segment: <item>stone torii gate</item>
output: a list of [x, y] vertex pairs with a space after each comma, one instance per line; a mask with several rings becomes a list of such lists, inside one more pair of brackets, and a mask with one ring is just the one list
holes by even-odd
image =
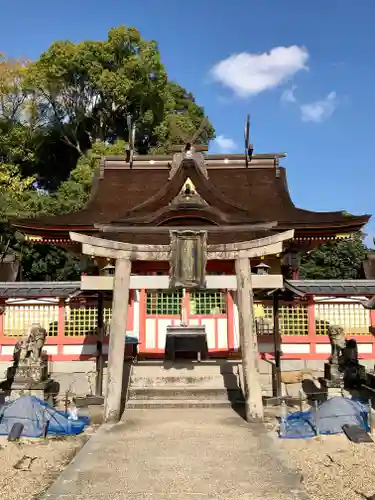
[[[82, 253], [90, 256], [115, 259], [115, 270], [108, 356], [108, 376], [105, 394], [104, 417], [106, 422], [118, 422], [121, 416], [122, 382], [123, 378], [124, 348], [127, 321], [131, 265], [131, 261], [171, 261], [172, 255], [172, 245], [152, 245], [132, 244], [71, 232], [70, 237], [72, 241], [82, 244]], [[253, 294], [250, 259], [258, 257], [277, 254], [283, 252], [283, 242], [292, 239], [294, 235], [294, 229], [280, 233], [249, 241], [230, 244], [216, 245], [206, 245], [205, 250], [205, 260], [235, 260], [239, 317], [240, 345], [241, 349], [246, 416], [247, 421], [263, 420], [263, 406], [260, 381], [258, 371], [258, 346], [253, 315]], [[187, 227], [180, 232], [187, 232], [191, 228]]]

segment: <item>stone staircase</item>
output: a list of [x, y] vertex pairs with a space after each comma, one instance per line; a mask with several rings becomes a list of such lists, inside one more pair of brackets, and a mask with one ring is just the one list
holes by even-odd
[[243, 405], [243, 398], [240, 381], [239, 361], [226, 361], [209, 361], [200, 363], [187, 361], [173, 362], [139, 362], [133, 365], [131, 373], [125, 409], [158, 408], [206, 408], [235, 407]]

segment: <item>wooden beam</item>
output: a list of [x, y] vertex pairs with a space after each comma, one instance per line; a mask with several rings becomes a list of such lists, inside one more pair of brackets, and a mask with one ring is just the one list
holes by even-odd
[[[206, 145], [192, 144], [192, 148], [194, 148], [195, 152], [207, 152], [209, 148], [208, 145]], [[184, 152], [186, 145], [186, 144], [182, 145], [176, 145], [171, 147], [170, 150], [171, 152], [175, 152], [179, 153]]]
[[170, 251], [166, 252], [154, 252], [136, 251], [138, 250], [131, 251], [115, 250], [111, 249], [87, 244], [82, 244], [82, 252], [87, 255], [94, 257], [102, 257], [112, 259], [122, 258], [126, 258], [135, 261], [169, 261], [171, 256]]
[[208, 249], [207, 260], [235, 260], [239, 256], [246, 258], [253, 258], [262, 257], [268, 255], [280, 254], [283, 250], [283, 246], [282, 241], [268, 246], [263, 246], [245, 250], [215, 251], [211, 251], [212, 248], [209, 244]]
[[275, 362], [273, 366], [274, 370], [273, 391], [273, 396], [278, 398], [282, 396], [281, 389], [281, 358], [282, 354], [281, 341], [280, 329], [279, 320], [279, 297], [280, 291], [276, 289], [273, 294], [273, 321], [274, 325], [273, 329], [274, 347], [274, 356]]
[[289, 240], [294, 237], [294, 230], [289, 230], [284, 232], [275, 234], [274, 235], [247, 241], [228, 244], [214, 245], [208, 245], [208, 252], [221, 252], [236, 251], [247, 250], [257, 248], [264, 247]]
[[104, 363], [103, 350], [104, 328], [104, 297], [102, 293], [98, 293], [97, 316], [97, 342], [96, 365], [96, 387], [95, 392], [96, 396], [102, 396], [103, 390], [103, 379]]
[[132, 253], [133, 252], [145, 252], [149, 253], [154, 252], [168, 252], [170, 249], [169, 245], [155, 245], [133, 244], [115, 241], [96, 237], [74, 232], [69, 232], [71, 240], [79, 243], [84, 244], [115, 250], [123, 251]]
[[[87, 255], [94, 257], [101, 257], [113, 259], [120, 258], [128, 258], [133, 261], [169, 261], [171, 257], [171, 252], [137, 251], [136, 249], [132, 251], [116, 250], [92, 245], [86, 244], [82, 244], [82, 252]], [[207, 255], [207, 260], [235, 260], [240, 253], [242, 257], [252, 258], [281, 253], [283, 250], [282, 242], [265, 247], [261, 247], [247, 250], [243, 250], [239, 252], [235, 250], [224, 252], [226, 251], [211, 252], [213, 251], [208, 250]], [[209, 245], [207, 249], [211, 249]]]
[[136, 234], [168, 234], [172, 231], [206, 231], [212, 234], [231, 232], [235, 231], [235, 232], [262, 231], [271, 230], [277, 226], [277, 222], [268, 222], [270, 223], [249, 224], [235, 225], [237, 226], [229, 225], [225, 225], [217, 226], [213, 225], [207, 226], [151, 226], [153, 227], [145, 226], [127, 226], [116, 224], [95, 224], [94, 227], [99, 230], [105, 233], [107, 232], [114, 233], [123, 233], [130, 232]]
[[[170, 279], [168, 275], [160, 275], [156, 276], [148, 275], [131, 275], [129, 289], [157, 289], [164, 290], [169, 289], [169, 285]], [[114, 281], [113, 276], [82, 276], [81, 281], [81, 290], [92, 291], [113, 291]], [[283, 288], [283, 275], [259, 275], [251, 274], [252, 288], [273, 290]], [[237, 290], [237, 280], [235, 275], [208, 275], [206, 278], [206, 289], [218, 289]]]
[[[119, 242], [72, 232], [70, 235], [72, 241], [81, 242], [83, 253], [94, 257], [117, 258], [126, 258], [134, 261], [138, 260], [143, 261], [170, 261], [170, 245], [138, 245]], [[267, 237], [249, 241], [223, 245], [208, 245], [207, 250], [207, 260], [234, 260], [239, 255], [244, 258], [252, 258], [281, 253], [283, 249], [283, 242], [293, 237], [294, 229], [283, 233], [277, 234]]]
[[119, 258], [116, 262], [112, 311], [110, 330], [108, 356], [108, 376], [105, 400], [104, 413], [105, 422], [114, 423], [119, 422], [121, 415], [121, 408], [124, 360], [125, 341], [129, 296], [129, 287], [131, 267], [131, 263], [129, 259]]
[[257, 336], [254, 323], [253, 304], [253, 294], [250, 269], [250, 261], [243, 257], [236, 259], [235, 263], [237, 282], [237, 289], [240, 337], [245, 398], [246, 421], [263, 421], [263, 406], [261, 386], [259, 377], [258, 366], [258, 349]]

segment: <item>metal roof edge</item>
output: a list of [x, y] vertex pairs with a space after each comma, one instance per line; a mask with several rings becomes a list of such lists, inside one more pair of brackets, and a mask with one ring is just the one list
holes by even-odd
[[0, 288], [39, 288], [37, 287], [44, 288], [73, 288], [80, 287], [81, 283], [80, 281], [16, 281], [12, 282], [0, 282]]
[[340, 279], [336, 280], [332, 279], [326, 280], [288, 280], [288, 284], [289, 283], [298, 288], [300, 286], [358, 286], [362, 286], [375, 287], [375, 279], [357, 279], [359, 280], [351, 279]]
[[302, 291], [297, 288], [299, 287], [294, 286], [290, 280], [284, 280], [284, 288], [288, 290], [294, 294], [300, 297], [304, 297], [305, 295], [306, 294]]

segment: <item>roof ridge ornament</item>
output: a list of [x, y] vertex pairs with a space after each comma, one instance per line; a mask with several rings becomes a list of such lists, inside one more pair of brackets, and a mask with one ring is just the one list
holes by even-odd
[[208, 178], [207, 170], [205, 164], [205, 158], [203, 153], [208, 151], [208, 145], [194, 144], [200, 134], [203, 130], [208, 120], [209, 119], [205, 116], [201, 121], [199, 126], [193, 135], [189, 137], [180, 129], [176, 123], [172, 122], [171, 127], [176, 133], [185, 143], [184, 145], [180, 145], [172, 146], [171, 149], [175, 154], [173, 156], [169, 179], [171, 179], [175, 174], [184, 160], [193, 160], [205, 177]]
[[250, 114], [248, 114], [247, 117], [245, 124], [244, 136], [245, 146], [245, 162], [247, 169], [252, 159], [254, 148], [253, 144], [250, 144]]
[[195, 151], [195, 149], [192, 145], [189, 149], [179, 153], [175, 153], [172, 160], [171, 167], [169, 175], [169, 180], [171, 180], [174, 176], [181, 166], [184, 160], [192, 160], [196, 166], [206, 179], [208, 179], [208, 175], [207, 168], [205, 162], [205, 158], [203, 154]]
[[132, 168], [133, 164], [134, 155], [135, 143], [135, 138], [136, 126], [134, 122], [132, 125], [132, 117], [129, 113], [129, 115], [127, 115], [127, 121], [128, 135], [129, 141], [127, 146], [126, 147], [126, 157], [125, 161], [130, 164], [130, 168]]

